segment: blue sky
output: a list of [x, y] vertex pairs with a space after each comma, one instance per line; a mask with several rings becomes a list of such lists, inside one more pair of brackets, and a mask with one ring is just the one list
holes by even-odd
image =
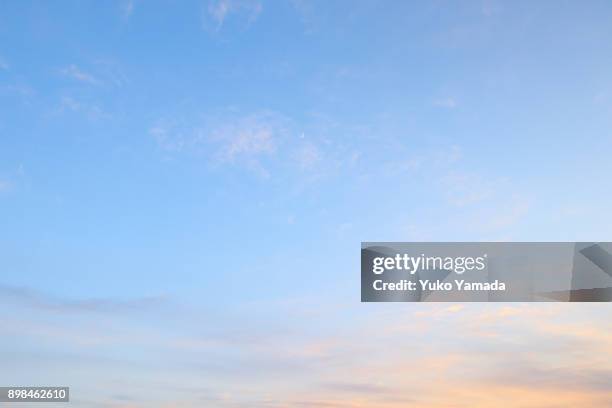
[[[341, 350], [357, 353], [376, 345], [353, 340], [381, 324], [388, 343], [413, 340], [419, 356], [432, 353], [425, 338], [446, 349], [444, 326], [457, 328], [453, 347], [487, 339], [471, 333], [465, 319], [483, 319], [497, 337], [507, 330], [496, 319], [553, 314], [561, 327], [579, 322], [594, 342], [609, 342], [609, 327], [600, 308], [521, 306], [506, 312], [498, 306], [470, 306], [457, 318], [457, 310], [425, 305], [382, 307], [359, 304], [359, 250], [361, 241], [460, 240], [609, 240], [612, 221], [605, 217], [612, 202], [608, 180], [612, 167], [612, 6], [607, 1], [577, 2], [432, 1], [426, 2], [217, 0], [213, 1], [2, 2], [0, 12], [0, 319], [5, 322], [0, 344], [10, 377], [0, 372], [1, 383], [64, 383], [89, 390], [94, 397], [75, 396], [76, 406], [151, 407], [143, 389], [170, 389], [168, 406], [199, 406], [202, 401], [180, 392], [180, 384], [207, 396], [205, 406], [296, 406], [318, 402], [339, 406], [395, 406], [392, 399], [377, 400], [386, 388], [369, 388], [367, 375], [351, 385], [345, 382], [350, 361]], [[435, 315], [430, 335], [415, 338], [400, 317]], [[316, 380], [321, 400], [292, 400], [305, 379]], [[523, 322], [515, 322], [526, 344], [544, 339], [559, 327], [543, 333]], [[122, 382], [112, 366], [117, 363], [135, 392], [108, 393], [103, 387]], [[328, 401], [328, 393], [357, 395]], [[435, 400], [423, 400], [414, 406], [435, 407]], [[575, 405], [593, 406], [593, 400], [575, 400]], [[605, 361], [597, 360], [590, 368], [599, 370]], [[256, 382], [242, 378], [260, 373]]]

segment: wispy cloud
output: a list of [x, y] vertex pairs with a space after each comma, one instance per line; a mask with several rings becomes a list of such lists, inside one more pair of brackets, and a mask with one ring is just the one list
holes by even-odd
[[493, 16], [502, 12], [502, 6], [499, 0], [482, 0], [481, 12], [485, 17], [489, 17]]
[[287, 125], [288, 119], [281, 115], [270, 112], [261, 112], [247, 115], [226, 114], [216, 117], [208, 116], [193, 123], [186, 123], [175, 120], [160, 120], [149, 129], [149, 133], [156, 141], [159, 147], [166, 153], [171, 155], [184, 153], [204, 157], [214, 166], [233, 165], [245, 168], [260, 176], [266, 177], [270, 175], [269, 165], [278, 152], [287, 142], [290, 132]]
[[213, 140], [221, 142], [221, 147], [218, 154], [221, 160], [231, 162], [246, 158], [251, 158], [257, 156], [274, 154], [277, 148], [279, 129], [272, 123], [266, 121], [259, 117], [251, 116], [214, 130], [211, 136]]
[[397, 157], [389, 158], [381, 167], [386, 175], [393, 175], [418, 171], [427, 170], [429, 175], [434, 170], [437, 172], [444, 171], [448, 171], [462, 159], [463, 155], [462, 149], [458, 146], [452, 145], [438, 147], [434, 149], [426, 149], [422, 150], [417, 153], [413, 153], [397, 155]]
[[257, 0], [211, 0], [205, 10], [203, 18], [205, 27], [209, 27], [212, 24], [215, 30], [219, 30], [229, 16], [233, 14], [239, 16], [246, 17], [247, 24], [250, 24], [256, 20], [262, 11], [263, 7], [262, 3]]
[[359, 153], [355, 151], [350, 143], [343, 144], [334, 142], [327, 137], [327, 131], [318, 128], [316, 119], [307, 119], [300, 123], [294, 119], [278, 112], [267, 110], [244, 114], [231, 108], [214, 114], [190, 115], [172, 119], [162, 118], [156, 121], [148, 130], [150, 137], [155, 140], [165, 160], [174, 160], [180, 157], [205, 159], [214, 169], [237, 167], [244, 169], [257, 176], [265, 179], [278, 175], [291, 180], [296, 191], [300, 191], [324, 180], [329, 180], [336, 175], [349, 171], [359, 165]]
[[76, 65], [72, 64], [66, 67], [65, 67], [60, 70], [61, 74], [77, 81], [94, 85], [100, 84], [100, 81], [95, 77], [93, 75], [83, 71], [83, 70]]
[[215, 151], [213, 160], [218, 163], [238, 164], [248, 169], [261, 177], [266, 178], [270, 176], [269, 160], [273, 158], [282, 144], [288, 133], [285, 123], [286, 119], [280, 115], [269, 113], [260, 113], [231, 119], [226, 123], [217, 126], [211, 130], [207, 138], [214, 146]]
[[315, 17], [316, 17], [314, 5], [311, 0], [291, 0], [291, 4], [300, 17], [304, 26], [305, 33], [309, 34], [315, 31]]
[[499, 230], [501, 229], [505, 229], [514, 225], [521, 220], [528, 214], [530, 207], [530, 203], [526, 198], [515, 196], [505, 205], [500, 208], [494, 213], [490, 217], [487, 223], [487, 228]]
[[120, 87], [129, 83], [129, 79], [122, 68], [120, 63], [112, 59], [98, 59], [93, 62], [92, 67], [95, 71], [95, 77], [101, 84]]
[[95, 104], [90, 103], [77, 100], [69, 96], [65, 96], [60, 99], [59, 113], [70, 112], [79, 113], [91, 120], [95, 120], [107, 118], [109, 117], [109, 114], [105, 112], [102, 108]]
[[12, 185], [8, 180], [0, 179], [0, 193], [2, 193], [6, 192], [10, 190]]
[[298, 165], [301, 169], [308, 170], [313, 169], [322, 159], [322, 154], [320, 148], [313, 143], [307, 142], [298, 147], [295, 153], [295, 158]]
[[324, 389], [340, 394], [351, 394], [358, 395], [362, 394], [373, 395], [382, 395], [396, 393], [397, 391], [385, 386], [381, 384], [362, 382], [364, 383], [340, 382], [332, 382], [330, 383], [324, 383], [319, 386]]
[[[563, 406], [569, 401], [576, 407], [608, 406], [610, 402], [610, 336], [606, 312], [593, 308], [578, 310], [566, 305], [410, 305], [403, 313], [379, 308], [366, 310], [351, 302], [321, 305], [320, 296], [313, 301], [299, 304], [309, 313], [319, 307], [328, 321], [350, 319], [350, 324], [320, 325], [320, 318], [296, 319], [279, 322], [259, 322], [253, 326], [254, 309], [276, 308], [276, 317], [292, 313], [286, 303], [280, 313], [277, 304], [252, 308], [222, 325], [211, 324], [210, 317], [184, 319], [163, 315], [150, 324], [131, 324], [123, 306], [107, 308], [107, 302], [94, 302], [96, 312], [112, 311], [126, 315], [118, 325], [116, 318], [71, 322], [65, 318], [54, 323], [42, 318], [35, 322], [8, 316], [1, 334], [36, 340], [36, 344], [61, 345], [77, 351], [74, 359], [63, 359], [49, 368], [37, 361], [41, 371], [62, 369], [66, 373], [83, 372], [75, 357], [84, 355], [104, 359], [116, 352], [130, 353], [128, 361], [112, 361], [113, 372], [119, 367], [126, 368], [121, 375], [134, 385], [111, 406], [125, 407], [125, 400], [133, 400], [135, 406], [164, 407], [262, 407], [395, 408], [488, 407], [492, 406], [533, 408]], [[79, 301], [65, 300], [13, 288], [8, 295], [0, 288], [0, 299], [32, 305], [36, 310], [69, 306], [68, 311], [90, 313], [91, 305]], [[144, 373], [153, 368], [167, 373], [168, 381], [162, 385], [167, 399], [157, 405], [144, 399], [144, 393], [150, 390], [152, 378]], [[511, 403], [498, 400], [500, 394], [512, 396]], [[206, 389], [198, 387], [203, 376], [208, 379]], [[108, 383], [109, 377], [98, 376], [99, 382]], [[99, 360], [95, 373], [104, 371]], [[170, 331], [164, 318], [173, 320]]]
[[0, 59], [0, 70], [9, 70], [9, 65], [1, 56]]
[[4, 301], [8, 301], [20, 304], [20, 305], [52, 312], [92, 312], [115, 313], [144, 310], [158, 307], [167, 303], [166, 297], [146, 297], [126, 300], [111, 298], [94, 298], [82, 300], [74, 300], [52, 296], [26, 287], [20, 287], [0, 285], [0, 298]]
[[476, 204], [493, 196], [496, 187], [499, 183], [494, 181], [490, 181], [479, 175], [471, 173], [457, 171], [453, 170], [443, 177], [442, 183], [446, 190], [446, 197], [451, 204], [458, 206], [465, 206], [471, 204]]
[[121, 13], [122, 17], [124, 20], [128, 20], [132, 15], [134, 11], [135, 7], [135, 1], [133, 0], [125, 0], [121, 5]]
[[148, 133], [156, 142], [159, 148], [165, 152], [170, 153], [180, 153], [188, 141], [189, 143], [191, 139], [189, 136], [185, 136], [176, 132], [176, 130], [163, 123], [159, 123], [149, 128]]
[[436, 99], [433, 101], [433, 105], [440, 108], [453, 109], [457, 107], [458, 103], [455, 98], [451, 97], [444, 97], [446, 98]]

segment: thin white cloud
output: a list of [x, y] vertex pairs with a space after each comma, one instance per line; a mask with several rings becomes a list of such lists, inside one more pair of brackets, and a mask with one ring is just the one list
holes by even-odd
[[328, 138], [328, 134], [337, 129], [326, 129], [320, 126], [316, 117], [314, 123], [307, 121], [298, 124], [292, 119], [280, 113], [271, 111], [259, 111], [249, 114], [242, 114], [233, 108], [212, 114], [192, 115], [160, 118], [149, 127], [148, 134], [157, 144], [165, 160], [173, 160], [181, 157], [206, 159], [213, 168], [240, 167], [265, 178], [270, 177], [272, 173], [293, 178], [295, 189], [301, 190], [316, 182], [333, 177], [362, 165], [359, 152], [355, 151], [351, 143], [339, 144]]
[[0, 193], [3, 193], [8, 191], [11, 187], [11, 183], [7, 180], [0, 179]]
[[496, 182], [489, 181], [476, 174], [454, 171], [452, 171], [442, 178], [442, 183], [446, 191], [445, 193], [448, 201], [455, 206], [463, 206], [480, 203], [482, 201], [492, 197], [495, 191]]
[[322, 154], [320, 150], [317, 146], [312, 143], [305, 143], [296, 150], [295, 156], [296, 162], [301, 169], [306, 170], [313, 169], [322, 159]]
[[95, 70], [95, 80], [104, 85], [109, 86], [121, 87], [129, 83], [129, 79], [124, 72], [120, 64], [112, 59], [99, 59], [93, 62], [93, 67]]
[[[299, 179], [301, 188], [306, 184], [328, 177], [356, 164], [359, 158], [358, 152], [348, 151], [348, 146], [337, 146], [327, 141], [321, 133], [308, 127], [297, 126], [293, 120], [279, 113], [268, 111], [262, 111], [244, 115], [231, 110], [220, 113], [190, 118], [159, 119], [148, 130], [149, 136], [155, 141], [166, 160], [172, 160], [182, 156], [206, 159], [214, 168], [235, 167], [244, 169], [260, 177], [269, 178], [272, 173], [290, 175]], [[307, 138], [306, 129], [309, 134]]]
[[266, 162], [272, 159], [279, 148], [287, 132], [283, 124], [284, 118], [271, 114], [263, 113], [233, 119], [222, 125], [216, 127], [205, 137], [208, 142], [216, 146], [216, 151], [214, 155], [214, 162], [234, 164], [245, 167], [260, 177], [267, 179], [270, 175], [270, 170]]
[[100, 83], [100, 80], [92, 75], [84, 71], [74, 64], [68, 66], [61, 69], [60, 72], [64, 75], [73, 79], [80, 82], [96, 85]]
[[97, 105], [79, 101], [69, 96], [65, 96], [61, 98], [59, 110], [60, 113], [71, 112], [79, 113], [83, 114], [91, 120], [106, 118], [110, 116], [101, 108]]
[[290, 2], [294, 9], [299, 15], [302, 21], [303, 25], [305, 29], [305, 33], [312, 33], [315, 28], [315, 13], [314, 6], [310, 0], [292, 0]]
[[0, 92], [5, 92], [14, 96], [21, 100], [21, 102], [28, 104], [33, 100], [32, 98], [36, 93], [34, 89], [28, 85], [24, 83], [17, 82], [15, 83], [9, 84], [3, 87], [0, 87]]
[[209, 3], [208, 11], [210, 15], [217, 23], [219, 28], [223, 23], [225, 18], [229, 11], [231, 2], [228, 0], [220, 0], [218, 1]]
[[253, 156], [271, 154], [276, 151], [275, 130], [264, 124], [257, 124], [253, 127], [235, 128], [219, 130], [220, 133], [230, 132], [221, 136], [227, 139], [227, 143], [222, 149], [220, 153], [223, 160], [234, 161], [238, 158], [246, 156]]
[[269, 167], [263, 162], [271, 162], [286, 137], [287, 131], [285, 124], [286, 120], [282, 115], [266, 112], [243, 116], [233, 113], [207, 117], [194, 120], [161, 119], [150, 127], [148, 133], [157, 143], [158, 147], [168, 156], [183, 154], [205, 157], [215, 166], [235, 165], [246, 168], [260, 176], [269, 177]]
[[453, 109], [457, 107], [458, 103], [455, 98], [451, 97], [444, 97], [446, 98], [437, 99], [433, 101], [433, 105], [440, 108]]
[[42, 293], [30, 288], [24, 287], [7, 286], [0, 284], [0, 294], [4, 301], [13, 302], [33, 308], [40, 309], [47, 311], [68, 312], [104, 312], [125, 313], [130, 311], [147, 310], [164, 305], [169, 300], [163, 296], [137, 298], [133, 299], [95, 298], [80, 300], [67, 299], [55, 297]]
[[0, 70], [9, 70], [9, 65], [4, 59], [0, 57]]
[[149, 129], [149, 135], [154, 138], [158, 145], [161, 149], [167, 152], [181, 152], [185, 146], [185, 142], [184, 138], [180, 135], [174, 134], [170, 128], [161, 123], [153, 126]]
[[262, 3], [257, 0], [210, 0], [204, 14], [204, 26], [207, 27], [214, 26], [214, 30], [219, 30], [223, 25], [226, 20], [232, 14], [244, 17], [246, 17], [248, 24], [254, 22], [260, 14], [263, 8]]
[[515, 225], [528, 215], [530, 207], [530, 202], [524, 198], [515, 196], [510, 204], [500, 209], [495, 213], [490, 216], [487, 227], [492, 230], [504, 230]]
[[486, 17], [491, 17], [495, 15], [500, 13], [502, 10], [502, 6], [499, 1], [495, 0], [483, 0], [482, 3], [481, 10], [482, 14]]
[[135, 8], [135, 4], [134, 0], [127, 0], [122, 3], [121, 9], [122, 17], [124, 20], [128, 20], [131, 16], [133, 13]]

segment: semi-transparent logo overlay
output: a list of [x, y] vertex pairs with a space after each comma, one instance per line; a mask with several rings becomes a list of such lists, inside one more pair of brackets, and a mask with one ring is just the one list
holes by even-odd
[[579, 242], [575, 243], [557, 242], [530, 242], [450, 243], [430, 242], [426, 243], [404, 242], [363, 242], [361, 248], [361, 302], [553, 302], [612, 302], [612, 242]]

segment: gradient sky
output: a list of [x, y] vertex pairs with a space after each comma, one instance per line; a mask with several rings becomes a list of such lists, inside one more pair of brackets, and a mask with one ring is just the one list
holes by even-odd
[[176, 1], [8, 1], [0, 2], [0, 385], [70, 385], [73, 407], [143, 408], [148, 407], [418, 407], [608, 407], [612, 405], [612, 328], [609, 305], [537, 304], [359, 304], [359, 253], [361, 241], [462, 240], [610, 241], [612, 193], [612, 4], [608, 1], [276, 1], [254, 0]]

